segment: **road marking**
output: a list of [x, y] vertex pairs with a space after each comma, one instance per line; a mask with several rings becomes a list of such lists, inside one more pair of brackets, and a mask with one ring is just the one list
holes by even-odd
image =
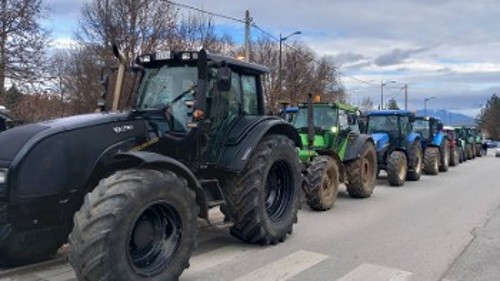
[[410, 280], [412, 274], [411, 272], [403, 271], [392, 268], [375, 265], [369, 264], [362, 264], [352, 271], [343, 277], [336, 281], [406, 281]]
[[193, 256], [190, 260], [190, 266], [183, 275], [190, 274], [194, 274], [216, 266], [229, 261], [239, 258], [249, 253], [249, 248], [241, 245], [230, 245], [232, 246], [227, 246], [199, 255]]
[[321, 254], [302, 250], [300, 250], [276, 261], [268, 265], [255, 270], [235, 280], [236, 281], [275, 281], [286, 280], [315, 265], [328, 258], [328, 256]]

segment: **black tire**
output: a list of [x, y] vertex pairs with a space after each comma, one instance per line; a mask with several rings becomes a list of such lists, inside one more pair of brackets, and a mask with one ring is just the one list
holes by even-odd
[[449, 162], [450, 152], [448, 144], [446, 139], [443, 139], [442, 143], [441, 144], [439, 153], [440, 161], [439, 170], [440, 172], [444, 172], [448, 171], [449, 167]]
[[466, 159], [469, 160], [473, 159], [473, 154], [472, 145], [470, 144], [466, 144]]
[[414, 141], [411, 145], [408, 151], [408, 156], [409, 160], [408, 169], [407, 180], [412, 181], [418, 181], [420, 178], [422, 173], [423, 167], [423, 157], [422, 148], [420, 142], [421, 141]]
[[314, 158], [307, 169], [303, 188], [306, 196], [306, 200], [311, 209], [318, 211], [325, 211], [330, 209], [333, 207], [337, 197], [339, 185], [339, 168], [335, 159], [329, 156], [319, 156]]
[[144, 170], [133, 169], [120, 171], [101, 181], [94, 191], [86, 195], [83, 206], [74, 216], [74, 228], [70, 236], [70, 251], [69, 260], [79, 280], [122, 280], [145, 280], [178, 280], [180, 275], [189, 265], [189, 259], [196, 245], [197, 219], [199, 208], [195, 200], [194, 192], [188, 188], [186, 181], [170, 171]]
[[9, 225], [0, 226], [0, 264], [8, 266], [17, 266], [35, 263], [50, 259], [54, 257], [58, 249], [67, 241], [67, 237], [70, 230], [70, 224], [68, 223], [67, 225], [44, 229], [22, 230], [14, 229]]
[[401, 151], [393, 151], [389, 156], [387, 162], [387, 175], [388, 181], [391, 186], [402, 186], [405, 182], [407, 175], [407, 159], [405, 154]]
[[359, 159], [346, 163], [345, 168], [347, 179], [346, 188], [349, 195], [354, 198], [367, 198], [371, 196], [375, 187], [377, 170], [377, 157], [374, 145], [370, 142], [365, 142], [362, 148]]
[[243, 171], [235, 178], [231, 180], [232, 184], [227, 185], [226, 192], [227, 197], [226, 208], [234, 223], [230, 230], [231, 235], [246, 242], [267, 245], [284, 241], [286, 235], [292, 233], [293, 225], [297, 220], [298, 204], [301, 192], [301, 179], [297, 152], [294, 142], [286, 136], [272, 134], [264, 137], [254, 150]]
[[476, 155], [475, 153], [476, 157], [482, 157], [482, 145], [480, 144], [476, 144]]
[[458, 158], [458, 162], [459, 164], [464, 162], [465, 160], [464, 161], [464, 156], [463, 149], [461, 147], [457, 147]]
[[437, 147], [428, 147], [425, 149], [424, 156], [424, 172], [429, 175], [437, 175], [439, 171], [439, 148]]
[[459, 153], [457, 147], [455, 146], [456, 147], [452, 147], [450, 151], [450, 160], [449, 162], [450, 166], [457, 166], [459, 163]]

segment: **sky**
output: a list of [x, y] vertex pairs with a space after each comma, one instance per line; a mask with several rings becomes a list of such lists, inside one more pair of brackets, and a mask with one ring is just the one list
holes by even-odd
[[[427, 108], [444, 109], [475, 116], [493, 93], [500, 94], [500, 3], [496, 0], [348, 0], [254, 0], [250, 1], [206, 0], [178, 0], [178, 2], [243, 20], [246, 8], [250, 11], [254, 23], [276, 37], [298, 31], [303, 33], [289, 38], [307, 45], [320, 56], [331, 56], [342, 74], [341, 79], [352, 103], [356, 104], [366, 97], [370, 97], [377, 107], [380, 103], [382, 82], [387, 82], [384, 88], [384, 103], [393, 96], [400, 106], [404, 106], [403, 86], [408, 85], [408, 108], [412, 110], [424, 107], [424, 99], [429, 98]], [[83, 0], [44, 0], [51, 10], [45, 25], [53, 30], [56, 46], [68, 46], [77, 26]], [[244, 28], [241, 23], [219, 18], [214, 18], [219, 30], [230, 33], [237, 42], [241, 42]], [[258, 29], [252, 29], [252, 37], [262, 35]]]

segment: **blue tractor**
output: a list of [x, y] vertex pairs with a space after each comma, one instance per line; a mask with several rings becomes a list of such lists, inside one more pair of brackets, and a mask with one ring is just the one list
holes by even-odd
[[378, 169], [387, 171], [387, 178], [390, 185], [395, 186], [402, 186], [406, 180], [415, 181], [419, 180], [421, 176], [423, 163], [423, 155], [421, 143], [421, 136], [413, 131], [413, 124], [415, 116], [412, 112], [405, 110], [377, 110], [373, 111], [369, 111], [366, 116], [366, 132], [371, 135], [376, 144], [378, 163]]
[[424, 149], [424, 173], [432, 175], [436, 175], [440, 172], [438, 171], [445, 172], [449, 169], [449, 161], [450, 149], [446, 133], [443, 130], [443, 124], [440, 119], [433, 117], [419, 117], [421, 116], [415, 118], [414, 127], [414, 131], [420, 135], [422, 140], [422, 145]]

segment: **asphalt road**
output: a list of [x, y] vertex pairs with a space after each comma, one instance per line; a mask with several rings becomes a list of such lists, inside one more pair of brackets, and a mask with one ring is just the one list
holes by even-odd
[[[226, 280], [251, 281], [282, 280], [396, 281], [403, 280], [422, 281], [443, 280], [455, 281], [464, 280], [500, 280], [500, 210], [500, 159], [489, 155], [463, 164], [437, 176], [423, 176], [419, 182], [408, 182], [402, 187], [389, 187], [383, 179], [379, 180], [373, 196], [368, 199], [358, 200], [352, 199], [342, 190], [333, 210], [317, 213], [305, 206], [299, 213], [299, 221], [292, 235], [282, 244], [266, 247], [244, 244], [228, 235], [227, 225], [221, 222], [220, 212], [215, 214], [217, 223], [213, 226], [205, 226], [200, 235], [198, 248], [191, 260], [191, 266], [181, 277], [181, 281], [201, 280], [205, 281]], [[0, 270], [0, 280], [38, 281], [43, 280], [60, 281], [75, 280], [74, 274], [69, 266], [65, 263], [22, 275], [2, 276]]]

